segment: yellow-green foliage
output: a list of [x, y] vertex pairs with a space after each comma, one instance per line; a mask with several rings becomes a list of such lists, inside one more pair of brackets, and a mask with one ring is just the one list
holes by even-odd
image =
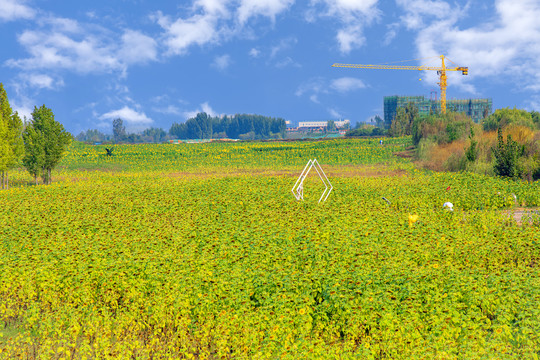
[[[0, 358], [49, 359], [276, 359], [324, 358], [401, 359], [419, 358], [434, 359], [537, 358], [540, 342], [540, 237], [537, 224], [517, 226], [497, 209], [513, 206], [512, 194], [531, 205], [540, 205], [540, 187], [478, 175], [418, 171], [405, 161], [390, 155], [410, 144], [408, 139], [394, 139], [381, 146], [376, 139], [318, 142], [116, 146], [114, 157], [106, 158], [102, 148], [75, 144], [63, 162], [64, 169], [50, 186], [28, 186], [25, 172], [18, 173], [17, 187], [0, 193], [0, 231]], [[335, 188], [325, 204], [316, 204], [322, 186], [314, 176], [307, 179], [304, 202], [297, 202], [289, 191], [308, 158], [317, 157]], [[454, 202], [454, 213], [441, 210], [444, 201]]]
[[535, 112], [530, 113], [524, 110], [518, 109], [502, 108], [504, 109], [498, 109], [492, 114], [483, 120], [482, 123], [483, 129], [486, 131], [496, 131], [498, 127], [504, 128], [510, 125], [514, 125], [526, 127], [530, 129], [537, 129], [537, 124], [535, 123], [536, 117]]

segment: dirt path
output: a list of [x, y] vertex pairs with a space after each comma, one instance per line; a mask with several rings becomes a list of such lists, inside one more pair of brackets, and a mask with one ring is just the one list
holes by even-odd
[[538, 218], [540, 219], [540, 208], [515, 208], [511, 210], [505, 210], [504, 213], [508, 216], [513, 216], [514, 220], [519, 224], [521, 224], [525, 221], [527, 221], [531, 223], [533, 219]]

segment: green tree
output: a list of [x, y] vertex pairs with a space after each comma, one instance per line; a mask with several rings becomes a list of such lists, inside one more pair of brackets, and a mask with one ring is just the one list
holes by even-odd
[[4, 90], [2, 82], [0, 84], [0, 171], [1, 175], [0, 179], [1, 187], [7, 189], [9, 185], [8, 170], [16, 166], [23, 155], [22, 126], [22, 122], [17, 112], [13, 112], [8, 100], [6, 91]]
[[107, 135], [103, 133], [96, 129], [92, 130], [93, 129], [90, 129], [85, 132], [83, 131], [78, 135], [76, 136], [76, 140], [84, 142], [88, 142], [92, 143], [97, 142], [101, 142], [110, 141], [110, 135]]
[[151, 127], [152, 128], [145, 129], [142, 133], [142, 139], [146, 142], [151, 142], [158, 143], [162, 142], [165, 138], [167, 134], [166, 133], [163, 129]]
[[43, 145], [42, 136], [31, 124], [27, 123], [25, 129], [23, 133], [23, 137], [25, 150], [25, 154], [23, 158], [23, 165], [27, 170], [34, 178], [36, 186], [38, 183], [38, 176], [42, 175], [44, 164], [44, 150]]
[[374, 120], [376, 127], [381, 128], [385, 127], [384, 126], [384, 122], [382, 118], [378, 115], [377, 114], [374, 118]]
[[494, 172], [498, 175], [515, 179], [520, 177], [521, 173], [518, 164], [518, 160], [523, 154], [524, 150], [523, 146], [520, 146], [516, 141], [512, 140], [511, 135], [508, 133], [506, 143], [503, 142], [502, 128], [498, 127], [498, 140], [497, 147], [492, 149], [495, 159]]
[[419, 117], [419, 113], [418, 108], [414, 103], [410, 102], [404, 107], [399, 107], [397, 110], [396, 115], [394, 119], [391, 124], [389, 134], [394, 137], [406, 135], [411, 135], [413, 124], [415, 120]]
[[531, 111], [531, 117], [537, 129], [540, 129], [540, 113], [536, 111]]
[[468, 133], [470, 134], [473, 123], [472, 119], [465, 114], [452, 112], [448, 112], [445, 114], [437, 114], [420, 116], [415, 119], [411, 127], [411, 133], [413, 142], [416, 147], [422, 139], [431, 140], [440, 145], [443, 144], [447, 144], [459, 139], [465, 139]]
[[401, 136], [406, 135], [407, 125], [408, 125], [408, 121], [405, 109], [401, 107], [397, 109], [397, 112], [395, 117], [391, 124], [389, 131], [389, 135], [393, 137], [397, 137]]
[[187, 137], [187, 128], [185, 123], [173, 123], [169, 131], [169, 135], [172, 137], [175, 137], [179, 139], [186, 139]]
[[475, 140], [473, 127], [471, 125], [470, 130], [470, 136], [469, 134], [470, 146], [466, 149], [465, 153], [466, 157], [469, 162], [475, 162], [477, 158], [477, 151], [478, 153], [477, 147], [478, 141]]
[[50, 184], [52, 180], [51, 175], [51, 171], [56, 167], [70, 143], [72, 139], [72, 135], [65, 130], [62, 124], [55, 120], [52, 110], [43, 105], [39, 108], [35, 107], [33, 112], [31, 121], [27, 126], [23, 135], [25, 142], [25, 148], [27, 157], [23, 160], [29, 172], [37, 178], [38, 171], [40, 171], [44, 184]]
[[122, 119], [118, 118], [113, 120], [113, 134], [114, 140], [115, 142], [119, 142], [125, 140], [126, 136], [126, 131]]
[[483, 120], [482, 124], [484, 131], [494, 131], [500, 128], [505, 128], [511, 124], [527, 127], [534, 130], [536, 127], [533, 118], [533, 114], [521, 109], [514, 109], [504, 108], [502, 109], [498, 109], [492, 114]]

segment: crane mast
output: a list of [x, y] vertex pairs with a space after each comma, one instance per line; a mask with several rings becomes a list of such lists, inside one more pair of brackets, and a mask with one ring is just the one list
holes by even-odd
[[363, 69], [381, 69], [386, 70], [390, 69], [395, 70], [415, 70], [422, 71], [426, 70], [437, 71], [439, 78], [438, 84], [440, 88], [440, 99], [441, 112], [445, 114], [446, 112], [446, 105], [447, 71], [461, 71], [463, 75], [468, 75], [468, 67], [454, 67], [448, 68], [445, 64], [445, 55], [440, 55], [442, 66], [438, 67], [426, 66], [412, 66], [390, 65], [374, 65], [352, 64], [346, 64], [336, 63], [331, 66], [334, 67], [352, 68]]

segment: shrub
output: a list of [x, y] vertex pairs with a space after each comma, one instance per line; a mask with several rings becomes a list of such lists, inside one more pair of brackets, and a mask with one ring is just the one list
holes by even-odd
[[515, 179], [521, 176], [521, 172], [518, 161], [519, 157], [523, 155], [524, 151], [524, 146], [518, 144], [516, 141], [512, 140], [511, 134], [507, 135], [506, 144], [503, 140], [502, 128], [498, 128], [498, 138], [497, 147], [492, 149], [495, 159], [494, 171], [496, 175]]
[[348, 130], [345, 135], [345, 136], [349, 137], [356, 136], [382, 136], [386, 135], [386, 130], [383, 129], [378, 127], [374, 127], [373, 125], [365, 124], [360, 127], [360, 128]]
[[505, 109], [498, 109], [492, 114], [483, 120], [482, 124], [484, 131], [494, 131], [500, 128], [504, 129], [505, 128], [512, 124], [526, 127], [530, 129], [535, 129], [536, 127], [532, 115], [528, 112], [524, 110], [504, 108]]
[[416, 118], [413, 123], [411, 129], [414, 144], [418, 145], [421, 139], [428, 138], [434, 139], [439, 145], [443, 144], [447, 144], [460, 139], [464, 139], [470, 131], [471, 127], [473, 126], [473, 122], [471, 118], [461, 113], [449, 113], [445, 114], [430, 115]]

